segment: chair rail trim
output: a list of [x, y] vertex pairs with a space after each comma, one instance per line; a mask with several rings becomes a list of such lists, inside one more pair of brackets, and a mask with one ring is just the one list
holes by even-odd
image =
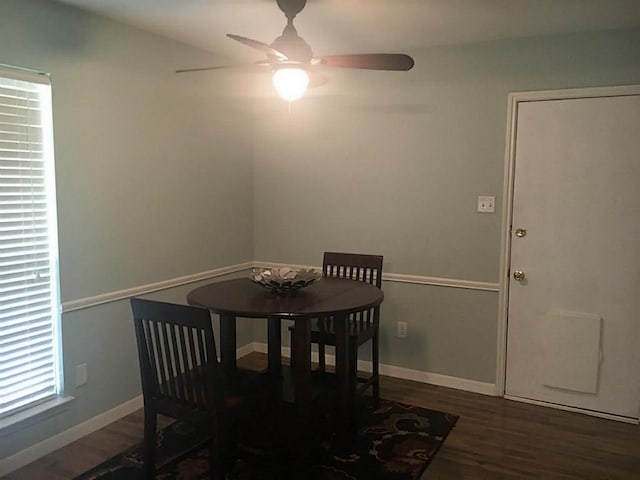
[[62, 312], [63, 314], [104, 304], [120, 300], [127, 299], [134, 296], [147, 294], [221, 276], [249, 269], [253, 266], [254, 262], [246, 262], [241, 264], [231, 265], [193, 274], [144, 285], [83, 298], [62, 303]]
[[[251, 261], [223, 267], [153, 283], [69, 301], [62, 303], [62, 313], [64, 314], [113, 302], [127, 299], [134, 296], [147, 294], [218, 277], [256, 267], [270, 268], [283, 266], [294, 268], [320, 269], [320, 266], [313, 266], [257, 261]], [[435, 277], [393, 273], [383, 273], [383, 281], [465, 289], [493, 292], [500, 292], [498, 283], [440, 277]]]
[[[383, 281], [418, 284], [425, 285], [457, 288], [495, 292], [499, 292], [499, 283], [495, 282], [488, 282], [441, 277], [436, 277], [394, 273], [383, 273]], [[314, 266], [256, 261], [253, 266], [266, 268], [281, 267], [313, 269], [322, 269], [318, 266]]]

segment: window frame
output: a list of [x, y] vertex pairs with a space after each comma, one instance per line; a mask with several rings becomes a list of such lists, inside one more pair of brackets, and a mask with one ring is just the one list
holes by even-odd
[[38, 98], [40, 102], [40, 124], [42, 128], [42, 158], [44, 173], [44, 189], [46, 202], [46, 236], [48, 247], [49, 273], [48, 290], [50, 299], [49, 306], [49, 323], [51, 330], [51, 345], [46, 354], [53, 367], [53, 387], [51, 393], [24, 404], [0, 413], [0, 429], [4, 429], [27, 419], [40, 416], [51, 409], [67, 403], [73, 397], [63, 397], [64, 386], [61, 318], [62, 314], [60, 291], [56, 189], [53, 118], [53, 104], [50, 74], [29, 69], [0, 64], [0, 79], [9, 79], [38, 84]]

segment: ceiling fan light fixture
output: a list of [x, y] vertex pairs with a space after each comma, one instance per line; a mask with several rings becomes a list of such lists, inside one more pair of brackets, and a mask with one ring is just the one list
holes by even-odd
[[279, 68], [274, 71], [272, 79], [273, 84], [279, 96], [285, 100], [291, 102], [300, 99], [306, 91], [309, 84], [309, 76], [304, 68], [288, 66], [286, 67]]

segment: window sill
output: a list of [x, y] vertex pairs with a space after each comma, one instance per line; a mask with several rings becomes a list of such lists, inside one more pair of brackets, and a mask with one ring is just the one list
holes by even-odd
[[11, 415], [4, 418], [0, 418], [0, 436], [5, 436], [60, 413], [65, 410], [68, 406], [75, 398], [71, 396], [59, 396], [57, 397]]

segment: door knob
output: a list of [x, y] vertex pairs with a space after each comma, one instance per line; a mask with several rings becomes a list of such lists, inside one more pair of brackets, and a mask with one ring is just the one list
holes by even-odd
[[513, 273], [513, 278], [518, 281], [521, 281], [525, 279], [525, 272], [521, 270], [515, 270]]
[[523, 228], [517, 228], [515, 231], [515, 235], [518, 237], [522, 238], [522, 237], [526, 236], [527, 232], [527, 230]]

